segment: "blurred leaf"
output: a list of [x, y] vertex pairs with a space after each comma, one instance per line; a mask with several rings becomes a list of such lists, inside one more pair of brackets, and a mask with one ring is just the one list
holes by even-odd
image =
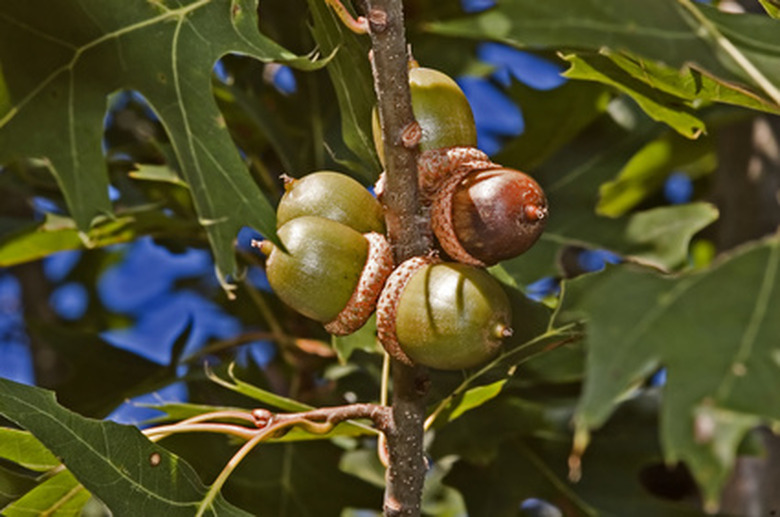
[[[188, 464], [161, 447], [148, 441], [136, 428], [84, 418], [58, 405], [52, 392], [0, 378], [0, 413], [29, 431], [63, 462], [85, 487], [107, 504], [116, 515], [183, 515], [191, 516], [206, 493], [206, 489], [193, 469]], [[218, 496], [214, 501], [211, 514], [228, 515], [247, 515]], [[149, 460], [159, 456], [159, 462]]]
[[595, 54], [587, 55], [571, 54], [563, 57], [572, 66], [563, 74], [569, 78], [595, 81], [612, 86], [631, 97], [653, 119], [667, 124], [681, 134], [689, 138], [696, 138], [705, 131], [704, 122], [695, 115], [693, 109], [680, 98], [650, 86], [646, 83], [633, 77], [607, 57]]
[[[498, 41], [519, 47], [598, 50], [605, 48], [614, 51], [622, 51], [678, 69], [689, 67], [706, 72], [713, 80], [731, 89], [730, 82], [741, 81], [760, 91], [759, 83], [735, 62], [732, 54], [722, 48], [715, 37], [713, 31], [734, 46], [733, 51], [738, 53], [772, 84], [780, 84], [780, 37], [775, 21], [760, 15], [736, 15], [720, 12], [716, 8], [686, 0], [601, 0], [597, 2], [583, 2], [579, 0], [552, 0], [541, 3], [531, 0], [504, 0], [494, 7], [477, 15], [459, 19], [430, 23], [427, 29], [440, 34]], [[777, 108], [777, 103], [764, 99], [764, 103]], [[692, 13], [707, 21], [705, 27]]]
[[98, 248], [131, 241], [143, 235], [150, 234], [160, 235], [165, 234], [181, 237], [189, 235], [196, 238], [201, 235], [202, 230], [198, 225], [167, 216], [157, 209], [150, 207], [141, 207], [136, 210], [125, 212], [112, 217], [104, 216], [97, 217], [88, 232], [82, 233], [73, 219], [48, 212], [42, 224], [23, 227], [21, 231], [0, 238], [0, 267], [6, 267], [39, 259], [60, 251], [80, 249], [85, 247]]
[[267, 61], [276, 60], [309, 69], [322, 65], [292, 54], [257, 32], [256, 0], [191, 1], [171, 7], [159, 2], [92, 0], [82, 3], [35, 1], [4, 2], [0, 19], [0, 56], [10, 98], [9, 108], [0, 113], [0, 163], [19, 157], [46, 157], [57, 179], [78, 227], [85, 232], [95, 218], [111, 212], [105, 162], [100, 148], [107, 95], [123, 87], [139, 91], [149, 102], [165, 126], [192, 193], [201, 223], [205, 226], [222, 276], [235, 272], [236, 266], [232, 243], [242, 225], [253, 226], [269, 237], [274, 237], [274, 211], [252, 179], [231, 140], [211, 92], [211, 70], [219, 57], [232, 51]]
[[4, 517], [25, 517], [45, 515], [50, 515], [56, 517], [76, 517], [82, 515], [82, 509], [89, 499], [91, 495], [67, 469], [55, 474], [41, 483], [18, 499], [1, 510]]
[[737, 446], [746, 429], [761, 421], [780, 422], [780, 358], [777, 351], [777, 338], [780, 334], [780, 319], [776, 318], [774, 308], [780, 304], [780, 238], [774, 237], [761, 244], [743, 248], [708, 270], [675, 277], [668, 277], [630, 267], [614, 267], [601, 274], [587, 275], [569, 283], [564, 301], [564, 314], [586, 318], [588, 352], [584, 393], [577, 412], [576, 421], [581, 436], [604, 423], [622, 396], [662, 366], [668, 369], [662, 411], [661, 432], [666, 461], [685, 461], [702, 487], [708, 502], [712, 503], [731, 471]]
[[370, 169], [354, 171], [361, 173], [366, 180], [372, 181], [376, 179], [380, 167], [374, 148], [371, 124], [371, 113], [376, 103], [368, 54], [370, 43], [368, 36], [353, 34], [340, 22], [326, 2], [319, 0], [309, 0], [308, 3], [314, 20], [313, 33], [321, 51], [326, 54], [336, 51], [335, 55], [326, 66], [335, 90], [341, 112], [342, 135], [346, 146]]
[[133, 353], [113, 346], [102, 340], [98, 335], [51, 325], [33, 324], [30, 331], [41, 343], [45, 343], [60, 361], [60, 374], [55, 382], [42, 386], [56, 391], [58, 399], [62, 405], [85, 416], [104, 417], [125, 400], [154, 390], [176, 379], [175, 372]]
[[690, 242], [694, 235], [718, 218], [718, 211], [714, 206], [707, 203], [692, 203], [690, 204], [656, 208], [637, 213], [629, 218], [625, 230], [625, 238], [628, 245], [628, 252], [631, 259], [663, 269], [669, 269], [668, 265], [678, 265], [687, 258]]
[[768, 15], [776, 19], [780, 18], [780, 3], [777, 2], [777, 0], [759, 0], [759, 1], [766, 11]]
[[661, 189], [667, 176], [674, 171], [683, 170], [693, 179], [704, 174], [714, 171], [717, 165], [717, 159], [712, 139], [702, 138], [695, 141], [682, 138], [669, 131], [647, 144], [632, 157], [614, 180], [604, 183], [600, 189], [600, 199], [596, 209], [599, 214], [612, 217], [621, 216]]
[[570, 140], [605, 111], [610, 95], [603, 86], [585, 82], [569, 81], [562, 86], [551, 90], [543, 91], [534, 89], [514, 81], [509, 91], [510, 97], [521, 107], [525, 126], [523, 134], [507, 144], [496, 158], [495, 162], [514, 166], [525, 171], [533, 169]]
[[640, 481], [642, 470], [661, 461], [655, 430], [657, 408], [651, 397], [641, 397], [622, 408], [613, 421], [596, 435], [585, 459], [584, 477], [576, 484], [567, 480], [567, 461], [571, 440], [567, 424], [573, 410], [564, 400], [538, 402], [512, 397], [503, 397], [472, 412], [439, 432], [432, 451], [436, 456], [452, 451], [467, 452], [464, 459], [456, 464], [445, 482], [458, 488], [465, 498], [469, 515], [516, 516], [521, 503], [530, 497], [547, 501], [568, 517], [604, 515], [623, 516], [630, 507], [629, 515], [645, 517], [702, 515], [699, 509], [654, 497]]
[[336, 351], [341, 362], [344, 363], [348, 361], [353, 352], [357, 350], [361, 350], [371, 354], [382, 353], [382, 349], [377, 340], [376, 331], [376, 322], [375, 315], [372, 315], [370, 319], [356, 332], [347, 336], [332, 336], [332, 346]]
[[154, 181], [170, 183], [178, 186], [187, 187], [187, 183], [181, 179], [177, 172], [167, 165], [142, 164], [135, 164], [134, 167], [128, 174], [131, 178], [147, 181]]
[[4, 427], [0, 427], [0, 457], [18, 464], [28, 469], [36, 471], [45, 471], [60, 465], [61, 462], [32, 435], [28, 432]]

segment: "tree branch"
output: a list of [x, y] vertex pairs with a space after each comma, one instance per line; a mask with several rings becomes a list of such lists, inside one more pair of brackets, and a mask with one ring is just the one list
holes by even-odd
[[[411, 257], [428, 254], [433, 246], [430, 224], [419, 202], [417, 172], [418, 145], [420, 137], [420, 128], [413, 115], [408, 76], [409, 57], [406, 46], [402, 5], [401, 0], [365, 0], [365, 11], [372, 43], [372, 64], [386, 163], [386, 182], [383, 198], [389, 238], [397, 264]], [[386, 516], [419, 516], [421, 509], [421, 497], [426, 469], [423, 448], [424, 399], [427, 374], [426, 369], [409, 367], [393, 360], [393, 389], [392, 424], [386, 433], [389, 461], [386, 477], [384, 512]]]

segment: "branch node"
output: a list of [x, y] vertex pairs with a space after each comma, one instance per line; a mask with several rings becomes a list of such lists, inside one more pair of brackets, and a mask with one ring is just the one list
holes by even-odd
[[402, 132], [401, 141], [403, 146], [410, 149], [416, 147], [420, 143], [422, 136], [422, 129], [419, 123], [415, 120], [405, 126]]
[[264, 428], [269, 425], [273, 417], [272, 413], [266, 409], [259, 408], [252, 411], [252, 416], [255, 426], [259, 429]]
[[370, 28], [373, 33], [378, 34], [383, 32], [387, 29], [388, 23], [388, 16], [386, 11], [376, 8], [372, 8], [368, 13], [368, 20]]

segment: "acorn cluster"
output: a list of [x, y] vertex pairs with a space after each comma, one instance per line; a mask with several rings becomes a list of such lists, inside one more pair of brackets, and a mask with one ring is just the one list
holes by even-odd
[[[543, 231], [547, 217], [547, 201], [541, 188], [528, 174], [495, 164], [476, 147], [476, 129], [467, 99], [455, 82], [443, 73], [424, 67], [409, 70], [413, 110], [422, 131], [418, 169], [421, 199], [440, 248], [439, 253], [411, 259], [394, 268], [391, 251], [386, 240], [382, 205], [383, 178], [376, 184], [377, 200], [359, 183], [346, 175], [327, 171], [312, 173], [297, 181], [286, 177], [286, 191], [277, 209], [278, 234], [284, 250], [265, 240], [258, 245], [267, 257], [266, 268], [270, 285], [282, 300], [302, 314], [323, 323], [328, 332], [342, 336], [359, 329], [376, 309], [379, 340], [393, 358], [405, 363], [453, 370], [474, 367], [496, 355], [505, 337], [511, 335], [511, 306], [505, 291], [483, 267], [520, 255], [534, 244]], [[374, 115], [374, 136], [377, 150], [383, 160], [379, 121]]]

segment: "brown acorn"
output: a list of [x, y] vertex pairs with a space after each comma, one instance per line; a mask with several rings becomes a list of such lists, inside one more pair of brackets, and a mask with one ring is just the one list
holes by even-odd
[[473, 148], [456, 147], [423, 152], [418, 165], [422, 196], [431, 206], [431, 225], [441, 247], [453, 260], [476, 266], [491, 265], [517, 256], [528, 250], [540, 237], [546, 224], [548, 213], [547, 200], [539, 184], [525, 173], [493, 164], [484, 153]]

